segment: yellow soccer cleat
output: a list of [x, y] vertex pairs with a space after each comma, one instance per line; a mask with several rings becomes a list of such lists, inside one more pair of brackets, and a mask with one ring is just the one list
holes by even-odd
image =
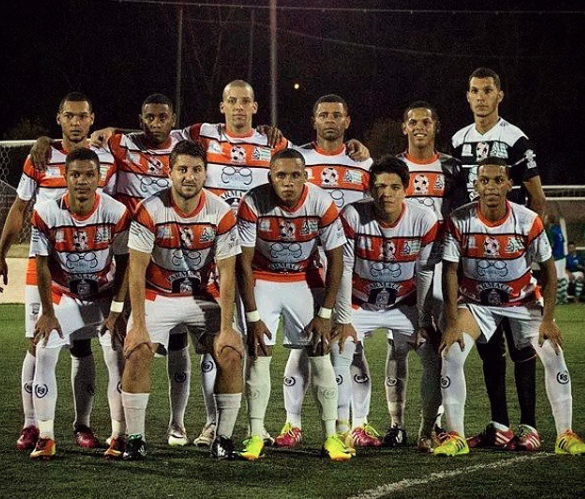
[[54, 440], [49, 438], [39, 438], [33, 451], [31, 452], [30, 457], [32, 459], [48, 460], [53, 458], [56, 453], [56, 445]]
[[322, 456], [328, 456], [331, 460], [336, 461], [347, 461], [351, 459], [355, 452], [355, 450], [348, 448], [338, 434], [327, 437], [325, 441], [322, 448]]
[[442, 444], [434, 449], [433, 454], [439, 456], [456, 456], [469, 454], [469, 448], [467, 442], [464, 437], [460, 436], [457, 432], [450, 432], [447, 437], [442, 443]]
[[244, 441], [244, 450], [239, 452], [240, 457], [247, 460], [255, 460], [264, 457], [263, 448], [264, 450], [264, 440], [262, 436], [254, 435]]
[[555, 447], [555, 454], [563, 454], [578, 455], [585, 454], [585, 442], [576, 433], [571, 430], [567, 430], [557, 437]]

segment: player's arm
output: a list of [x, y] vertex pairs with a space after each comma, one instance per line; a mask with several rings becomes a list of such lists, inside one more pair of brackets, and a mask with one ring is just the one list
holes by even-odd
[[215, 261], [219, 275], [220, 302], [221, 312], [221, 322], [219, 335], [216, 337], [214, 345], [217, 357], [219, 357], [223, 348], [231, 348], [237, 351], [242, 359], [244, 356], [244, 350], [241, 335], [234, 330], [232, 326], [234, 315], [235, 291], [236, 283], [235, 273], [236, 259], [235, 255], [227, 258]]
[[457, 300], [458, 296], [458, 271], [459, 263], [443, 260], [443, 270], [442, 281], [445, 305], [446, 329], [441, 340], [440, 350], [449, 349], [453, 344], [457, 342], [463, 351], [464, 346], [462, 332], [457, 330], [458, 314]]
[[59, 141], [56, 139], [52, 139], [47, 136], [40, 136], [33, 145], [31, 149], [30, 154], [31, 161], [35, 169], [41, 171], [45, 171], [50, 160], [51, 154], [51, 144]]
[[552, 257], [540, 263], [542, 286], [542, 290], [544, 305], [542, 320], [539, 330], [539, 344], [542, 345], [545, 340], [548, 339], [557, 353], [562, 345], [562, 338], [560, 330], [554, 320], [554, 309], [556, 300], [557, 286], [557, 276], [555, 264]]
[[347, 153], [350, 158], [355, 161], [364, 161], [370, 158], [370, 154], [369, 150], [363, 143], [356, 139], [349, 139], [345, 144]]
[[119, 343], [123, 343], [124, 338], [126, 334], [126, 324], [123, 313], [125, 301], [128, 293], [129, 283], [129, 274], [128, 270], [129, 254], [115, 255], [116, 269], [114, 277], [113, 292], [113, 297], [109, 313], [100, 332], [110, 331], [112, 335]]
[[343, 247], [343, 269], [339, 289], [336, 300], [335, 313], [335, 326], [333, 335], [339, 344], [340, 351], [343, 351], [344, 344], [349, 338], [353, 338], [354, 344], [358, 342], [357, 333], [352, 323], [352, 315], [351, 300], [353, 279], [352, 281], [355, 258], [354, 240], [346, 229], [347, 241]]
[[56, 330], [60, 337], [63, 338], [63, 334], [53, 306], [51, 289], [52, 283], [52, 279], [48, 263], [48, 256], [42, 255], [36, 255], [37, 282], [37, 286], [41, 302], [42, 312], [35, 325], [34, 334], [34, 339], [35, 345], [41, 341], [46, 345], [52, 331]]
[[[0, 240], [0, 275], [2, 276], [4, 285], [8, 285], [8, 269], [6, 261], [6, 258], [8, 251], [22, 229], [25, 213], [29, 202], [16, 197], [11, 207], [7, 216]], [[0, 285], [0, 292], [3, 292], [3, 287]]]
[[535, 212], [543, 219], [546, 207], [546, 198], [542, 186], [541, 180], [539, 175], [537, 175], [523, 182], [523, 184], [526, 189], [528, 193], [529, 199], [528, 207]]
[[123, 129], [115, 127], [107, 127], [102, 129], [94, 131], [90, 137], [90, 144], [96, 147], [102, 148], [106, 147], [111, 137], [118, 134], [127, 134], [141, 131], [137, 129]]

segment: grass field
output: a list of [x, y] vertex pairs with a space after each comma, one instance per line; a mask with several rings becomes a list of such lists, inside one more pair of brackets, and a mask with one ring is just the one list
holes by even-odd
[[[0, 310], [0, 330], [4, 343], [0, 372], [0, 498], [141, 498], [272, 498], [337, 498], [360, 497], [370, 499], [382, 497], [416, 498], [585, 498], [585, 457], [554, 456], [554, 425], [544, 390], [542, 368], [538, 374], [538, 423], [545, 441], [543, 453], [527, 454], [479, 450], [460, 458], [441, 458], [420, 454], [413, 445], [418, 427], [420, 365], [417, 356], [411, 356], [409, 396], [407, 414], [410, 447], [398, 452], [390, 449], [359, 451], [355, 459], [347, 463], [334, 463], [318, 457], [321, 437], [314, 400], [307, 396], [304, 420], [305, 438], [300, 450], [268, 449], [266, 458], [256, 462], [217, 462], [209, 458], [206, 452], [191, 446], [182, 449], [170, 448], [164, 444], [168, 414], [165, 361], [155, 361], [154, 391], [149, 408], [147, 424], [149, 451], [148, 460], [141, 462], [107, 462], [98, 451], [81, 450], [74, 445], [71, 426], [72, 408], [69, 377], [70, 362], [68, 353], [62, 352], [58, 368], [59, 394], [56, 428], [58, 458], [48, 462], [32, 462], [27, 454], [17, 451], [14, 445], [22, 423], [19, 382], [25, 342], [22, 331], [23, 305], [1, 305]], [[564, 332], [566, 356], [572, 376], [574, 400], [574, 429], [585, 435], [585, 305], [569, 305], [557, 308], [557, 320]], [[469, 435], [481, 429], [489, 416], [477, 354], [473, 352], [467, 365], [468, 397], [466, 424]], [[374, 380], [371, 422], [381, 430], [388, 424], [383, 391], [383, 371], [385, 356], [385, 339], [380, 335], [365, 344]], [[278, 347], [272, 366], [273, 393], [267, 416], [267, 429], [277, 434], [284, 421], [281, 382], [286, 352]], [[98, 384], [92, 423], [104, 440], [109, 429], [104, 367], [97, 341], [94, 347], [98, 372]], [[194, 438], [205, 421], [199, 387], [199, 377], [194, 375], [186, 428]], [[517, 404], [510, 375], [509, 402], [512, 422], [518, 422]], [[240, 441], [245, 435], [245, 408], [241, 412], [235, 436]]]

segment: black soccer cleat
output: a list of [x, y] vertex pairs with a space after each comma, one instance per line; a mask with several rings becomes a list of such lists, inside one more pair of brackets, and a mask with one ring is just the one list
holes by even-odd
[[129, 435], [125, 450], [123, 454], [123, 459], [126, 461], [142, 460], [146, 458], [147, 452], [146, 448], [146, 444], [141, 435]]
[[407, 444], [407, 435], [406, 430], [395, 425], [388, 429], [386, 433], [383, 438], [383, 446], [393, 448], [405, 447]]
[[223, 435], [217, 435], [212, 443], [210, 450], [211, 456], [216, 459], [221, 460], [235, 460], [240, 458], [239, 454], [236, 450], [234, 442], [232, 439]]

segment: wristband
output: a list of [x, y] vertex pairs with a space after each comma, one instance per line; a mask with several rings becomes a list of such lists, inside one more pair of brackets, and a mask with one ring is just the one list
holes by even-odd
[[246, 321], [250, 323], [252, 323], [260, 321], [260, 315], [258, 311], [256, 310], [252, 310], [254, 311], [246, 312]]
[[330, 319], [332, 315], [332, 309], [330, 308], [320, 307], [320, 308], [317, 315], [322, 318], [325, 319]]
[[116, 313], [120, 313], [123, 311], [124, 307], [124, 302], [112, 301], [111, 304], [110, 308], [110, 312]]

